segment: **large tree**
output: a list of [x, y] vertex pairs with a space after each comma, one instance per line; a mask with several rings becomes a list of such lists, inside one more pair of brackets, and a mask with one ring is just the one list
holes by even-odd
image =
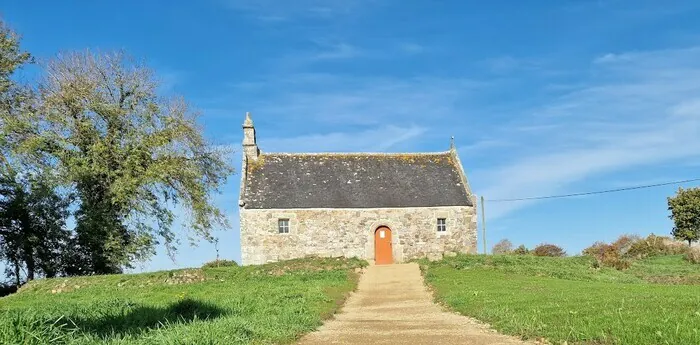
[[58, 56], [46, 66], [45, 76], [38, 89], [39, 99], [36, 110], [2, 118], [4, 125], [0, 134], [17, 159], [25, 165], [53, 169], [62, 186], [74, 190], [77, 200], [75, 239], [73, 243], [74, 259], [83, 265], [68, 272], [79, 274], [114, 273], [152, 254], [156, 243], [162, 242], [172, 250], [175, 238], [171, 229], [175, 217], [174, 208], [183, 209], [188, 216], [187, 227], [196, 234], [208, 238], [214, 228], [228, 225], [225, 216], [211, 201], [210, 194], [220, 188], [232, 171], [224, 152], [204, 140], [196, 115], [182, 98], [163, 98], [158, 95], [158, 81], [149, 69], [119, 53], [102, 54], [86, 51]]
[[671, 212], [670, 218], [674, 221], [674, 227], [671, 234], [677, 239], [687, 241], [690, 246], [693, 241], [698, 241], [700, 238], [700, 188], [693, 188], [687, 189], [679, 188], [676, 196], [668, 198], [668, 205]]

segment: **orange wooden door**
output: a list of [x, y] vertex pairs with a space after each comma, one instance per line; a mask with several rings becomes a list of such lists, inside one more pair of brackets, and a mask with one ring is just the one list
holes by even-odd
[[379, 227], [375, 232], [375, 264], [380, 265], [393, 263], [392, 250], [391, 230], [387, 227]]

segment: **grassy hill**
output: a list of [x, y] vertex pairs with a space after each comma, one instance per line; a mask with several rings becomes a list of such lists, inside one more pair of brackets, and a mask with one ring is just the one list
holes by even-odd
[[508, 255], [481, 256], [459, 256], [434, 262], [422, 261], [421, 266], [427, 281], [435, 291], [436, 299], [458, 312], [489, 323], [501, 332], [529, 339], [544, 338], [556, 344], [700, 344], [700, 284], [700, 265], [689, 264], [681, 255], [654, 257], [637, 261], [628, 270], [620, 271], [610, 268], [596, 268], [594, 259], [587, 257], [558, 258]]
[[358, 276], [355, 270], [367, 264], [360, 259], [303, 259], [252, 267], [235, 267], [179, 270], [140, 274], [115, 275], [39, 280], [26, 285], [16, 294], [0, 299], [0, 344], [249, 344], [291, 343], [302, 334], [314, 329], [341, 304], [348, 292], [355, 288]]

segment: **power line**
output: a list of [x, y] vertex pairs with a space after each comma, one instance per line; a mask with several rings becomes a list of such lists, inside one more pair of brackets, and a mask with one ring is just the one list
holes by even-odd
[[597, 191], [576, 193], [559, 195], [540, 196], [517, 198], [495, 199], [486, 199], [486, 201], [491, 202], [510, 202], [532, 200], [552, 199], [559, 198], [564, 198], [580, 196], [599, 194], [618, 192], [625, 191], [671, 185], [700, 181], [700, 178], [695, 178], [693, 179], [682, 180], [676, 181], [630, 187]]

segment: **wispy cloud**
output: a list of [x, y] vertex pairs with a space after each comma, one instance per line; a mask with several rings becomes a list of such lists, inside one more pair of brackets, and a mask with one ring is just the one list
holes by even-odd
[[260, 145], [262, 150], [272, 152], [380, 152], [389, 150], [398, 144], [412, 139], [424, 133], [426, 128], [416, 125], [404, 126], [388, 125], [380, 127], [356, 132], [336, 132], [321, 134], [313, 134], [293, 137], [275, 138], [260, 137]]
[[440, 120], [460, 114], [463, 110], [458, 109], [458, 104], [469, 101], [479, 88], [484, 89], [488, 88], [489, 83], [465, 79], [416, 78], [406, 79], [383, 77], [362, 77], [322, 74], [306, 74], [300, 73], [283, 76], [276, 76], [256, 84], [258, 88], [246, 90], [255, 93], [264, 93], [269, 96], [265, 100], [248, 105], [254, 112], [278, 120], [282, 125], [286, 122], [311, 121], [317, 125], [329, 124], [348, 126], [361, 126], [391, 124], [401, 121], [438, 124]]
[[[662, 162], [682, 161], [700, 157], [700, 85], [700, 48], [683, 49], [606, 55], [593, 61], [590, 72], [594, 77], [586, 86], [580, 87], [530, 111], [533, 115], [529, 120], [541, 125], [556, 124], [555, 129], [537, 133], [536, 137], [525, 135], [518, 140], [541, 152], [513, 159], [502, 165], [475, 172], [473, 180], [478, 181], [482, 194], [489, 198], [504, 198], [548, 194], [562, 191], [572, 183], [603, 174], [646, 166]], [[490, 211], [491, 217], [500, 217], [529, 203], [495, 204]]]
[[363, 55], [363, 50], [357, 47], [347, 43], [339, 43], [322, 46], [321, 51], [310, 54], [309, 57], [312, 60], [326, 60], [345, 59], [357, 57]]
[[506, 139], [484, 139], [473, 143], [468, 145], [459, 147], [459, 152], [474, 157], [496, 148], [503, 148], [512, 147], [513, 143], [510, 142]]
[[374, 0], [303, 0], [289, 1], [267, 0], [223, 0], [224, 4], [231, 9], [249, 14], [264, 22], [282, 22], [294, 19], [330, 19], [349, 14], [355, 11], [376, 3]]
[[424, 46], [412, 43], [404, 43], [379, 47], [366, 47], [335, 39], [323, 38], [313, 38], [309, 40], [309, 46], [304, 49], [295, 50], [283, 55], [270, 58], [268, 63], [281, 73], [286, 73], [303, 71], [317, 64], [338, 63], [350, 63], [357, 62], [358, 64], [367, 63], [386, 63], [386, 61], [394, 60], [398, 57], [405, 57], [417, 55], [425, 52], [426, 48]]
[[516, 71], [536, 71], [542, 69], [544, 62], [537, 59], [517, 57], [506, 55], [488, 59], [481, 61], [480, 65], [484, 66], [491, 72], [495, 74], [505, 74], [512, 73]]

